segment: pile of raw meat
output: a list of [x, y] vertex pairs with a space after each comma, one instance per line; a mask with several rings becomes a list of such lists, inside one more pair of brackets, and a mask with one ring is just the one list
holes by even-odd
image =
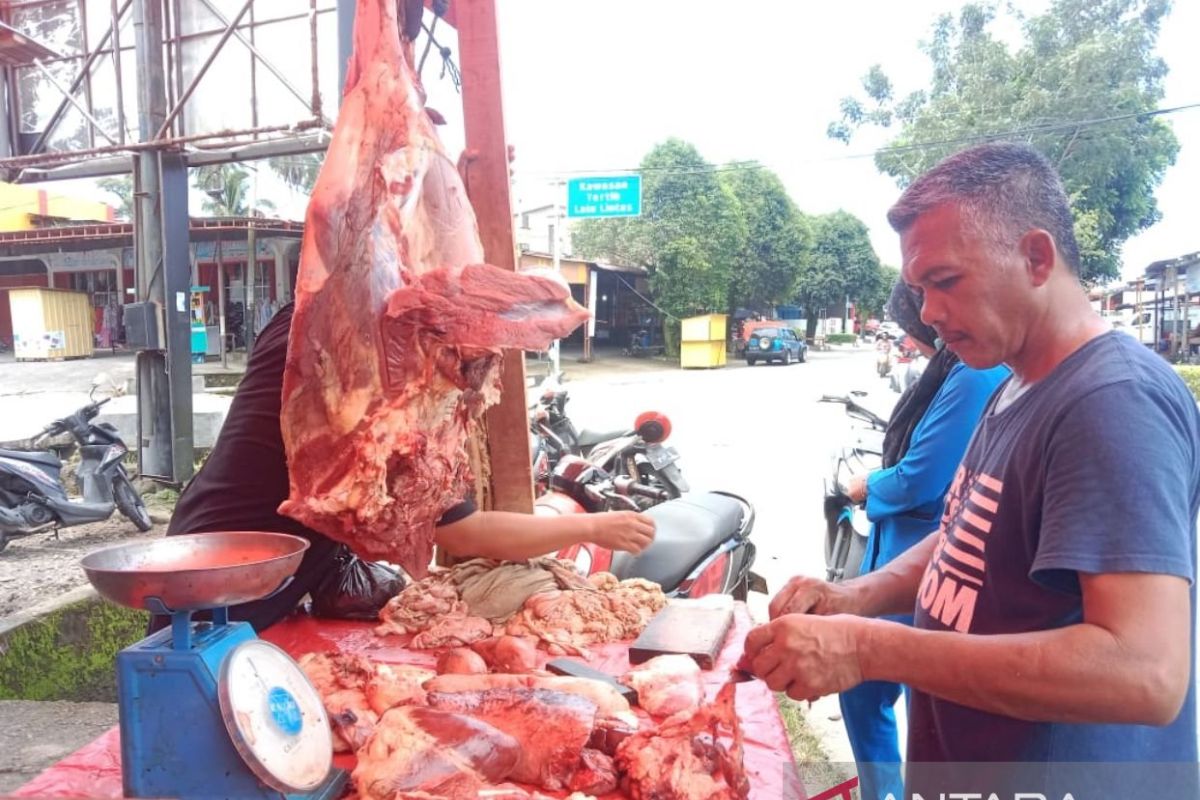
[[659, 585], [640, 579], [618, 580], [609, 573], [597, 573], [587, 578], [580, 577], [570, 562], [547, 558], [524, 562], [502, 562], [480, 559], [465, 562], [409, 585], [381, 610], [378, 634], [413, 634], [410, 646], [418, 649], [468, 645], [497, 636], [519, 637], [544, 646], [553, 655], [582, 655], [590, 645], [635, 638], [667, 601]]
[[351, 547], [362, 556], [399, 563], [410, 575], [423, 576], [430, 562], [435, 520], [469, 493], [468, 433], [485, 408], [499, 400], [501, 350], [543, 350], [588, 318], [561, 279], [516, 273], [484, 264], [475, 218], [459, 173], [444, 152], [411, 65], [412, 46], [400, 40], [395, 0], [358, 0], [345, 94], [327, 156], [308, 207], [282, 393], [281, 425], [290, 475], [290, 494], [279, 511]]
[[[744, 800], [748, 792], [734, 707], [734, 684], [726, 685], [711, 706], [676, 704], [674, 714], [657, 725], [653, 719], [639, 721], [627, 701], [611, 684], [589, 679], [529, 673], [439, 674], [413, 666], [374, 664], [362, 657], [309, 653], [299, 662], [324, 699], [338, 751], [355, 753], [358, 761], [351, 778], [361, 800], [403, 800], [410, 797], [456, 800], [485, 796], [529, 800], [545, 797], [538, 790], [572, 794], [575, 800], [616, 793], [645, 800]], [[638, 701], [647, 712], [660, 716], [665, 698], [679, 699], [669, 687], [670, 677], [679, 675], [679, 665], [655, 658], [622, 679], [644, 685]]]

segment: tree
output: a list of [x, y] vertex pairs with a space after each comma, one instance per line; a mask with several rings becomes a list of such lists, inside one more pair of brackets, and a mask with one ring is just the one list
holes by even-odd
[[669, 352], [675, 353], [680, 319], [694, 314], [727, 311], [733, 269], [746, 247], [747, 231], [736, 196], [721, 181], [717, 170], [700, 156], [695, 147], [675, 138], [653, 147], [639, 166], [643, 177], [643, 216], [635, 218], [585, 221], [575, 227], [571, 236], [575, 251], [585, 257], [606, 259], [648, 267], [651, 290], [657, 304], [673, 318], [664, 320], [664, 332]]
[[876, 166], [903, 186], [946, 156], [969, 145], [991, 140], [1021, 140], [1041, 151], [1058, 168], [1073, 206], [1085, 280], [1100, 280], [1118, 276], [1122, 243], [1160, 219], [1154, 192], [1180, 148], [1168, 122], [1154, 113], [1163, 95], [1164, 62], [1154, 52], [1161, 23], [1169, 9], [1169, 0], [1054, 0], [1046, 13], [1022, 21], [1023, 40], [1014, 52], [991, 32], [997, 13], [994, 7], [967, 3], [956, 18], [946, 14], [935, 24], [931, 41], [922, 46], [934, 69], [931, 87], [897, 100], [882, 68], [873, 66], [862, 83], [867, 100], [843, 99], [841, 120], [829, 125], [829, 136], [848, 142], [861, 125], [900, 126], [898, 137], [876, 154]]
[[812, 255], [802, 271], [797, 292], [797, 301], [804, 306], [807, 326], [806, 336], [811, 339], [815, 335], [820, 309], [831, 307], [845, 308], [846, 301], [858, 303], [877, 295], [885, 279], [879, 260], [871, 244], [866, 226], [856, 217], [843, 210], [815, 218], [813, 226], [814, 240]]
[[249, 172], [234, 163], [195, 168], [195, 186], [209, 196], [202, 203], [202, 210], [212, 216], [244, 217], [276, 209], [274, 203], [266, 199], [259, 199], [251, 207], [250, 196]]
[[115, 207], [116, 215], [120, 220], [131, 220], [133, 216], [133, 175], [126, 174], [117, 176], [105, 177], [97, 181], [98, 187], [119, 199]]
[[290, 188], [307, 195], [311, 195], [324, 160], [326, 154], [322, 153], [309, 153], [297, 155], [273, 157], [268, 160], [268, 164]]
[[856, 302], [856, 307], [860, 320], [864, 321], [871, 317], [882, 318], [888, 300], [894, 286], [900, 277], [899, 268], [883, 265], [879, 271], [877, 280], [869, 291], [862, 293]]
[[722, 182], [738, 201], [748, 234], [746, 246], [733, 273], [729, 292], [731, 309], [740, 304], [755, 308], [777, 305], [789, 301], [795, 294], [803, 265], [809, 256], [812, 244], [812, 230], [807, 218], [800, 213], [775, 174], [767, 169], [730, 169], [721, 175]]

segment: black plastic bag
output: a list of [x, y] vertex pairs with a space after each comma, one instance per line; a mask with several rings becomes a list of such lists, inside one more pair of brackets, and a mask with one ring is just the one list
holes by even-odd
[[333, 570], [311, 594], [313, 616], [327, 618], [375, 621], [385, 604], [405, 587], [405, 582], [399, 572], [383, 564], [362, 560], [343, 544], [335, 554]]

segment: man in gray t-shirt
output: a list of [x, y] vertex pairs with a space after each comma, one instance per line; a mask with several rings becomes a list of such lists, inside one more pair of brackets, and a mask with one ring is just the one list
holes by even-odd
[[[1125, 333], [1108, 332], [1090, 340], [1007, 406], [986, 411], [954, 480], [932, 556], [918, 588], [915, 625], [924, 629], [988, 635], [1062, 629], [1085, 621], [1080, 574], [1156, 573], [1195, 581], [1195, 520], [1200, 497], [1200, 419], [1194, 399], [1165, 362]], [[915, 690], [909, 713], [909, 760], [920, 762], [1196, 762], [1197, 747], [1194, 681], [1190, 681], [1182, 710], [1167, 726], [1034, 721], [977, 709]], [[1124, 598], [1136, 615], [1155, 613], [1135, 595]], [[1138, 775], [1135, 785], [1162, 778], [1157, 766], [1153, 775]], [[1063, 776], [1063, 787], [1072, 790], [1071, 775]], [[1121, 780], [1123, 769], [1103, 781]]]
[[[991, 143], [951, 156], [910, 186], [888, 216], [901, 238], [904, 280], [923, 293], [922, 318], [967, 365], [980, 369], [1005, 362], [1013, 371], [977, 428], [952, 487], [940, 530], [876, 573], [839, 584], [795, 578], [771, 602], [772, 621], [747, 635], [746, 653], [754, 672], [775, 689], [803, 700], [842, 690], [869, 679], [911, 685], [908, 790], [929, 798], [948, 792], [1102, 797], [1196, 796], [1197, 753], [1194, 656], [1196, 520], [1200, 499], [1200, 418], [1195, 401], [1171, 369], [1130, 337], [1112, 331], [1092, 309], [1078, 278], [1080, 259], [1065, 194], [1054, 170], [1042, 156], [1022, 145]], [[914, 629], [873, 618], [915, 609]]]

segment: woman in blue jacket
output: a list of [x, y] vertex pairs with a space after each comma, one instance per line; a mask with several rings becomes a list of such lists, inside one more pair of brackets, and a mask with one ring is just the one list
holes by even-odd
[[[985, 370], [971, 370], [940, 344], [935, 331], [920, 320], [920, 300], [903, 282], [896, 283], [889, 301], [888, 312], [930, 360], [919, 381], [908, 389], [897, 404], [886, 429], [881, 469], [852, 480], [848, 492], [854, 502], [864, 503], [868, 519], [872, 522], [861, 572], [875, 571], [927, 536], [939, 524], [947, 491], [988, 400], [1010, 372], [1003, 366]], [[904, 686], [872, 680], [840, 695], [843, 717], [858, 767], [862, 800], [885, 800], [890, 792], [896, 800], [904, 796], [894, 706]], [[912, 615], [888, 618], [912, 624]]]

